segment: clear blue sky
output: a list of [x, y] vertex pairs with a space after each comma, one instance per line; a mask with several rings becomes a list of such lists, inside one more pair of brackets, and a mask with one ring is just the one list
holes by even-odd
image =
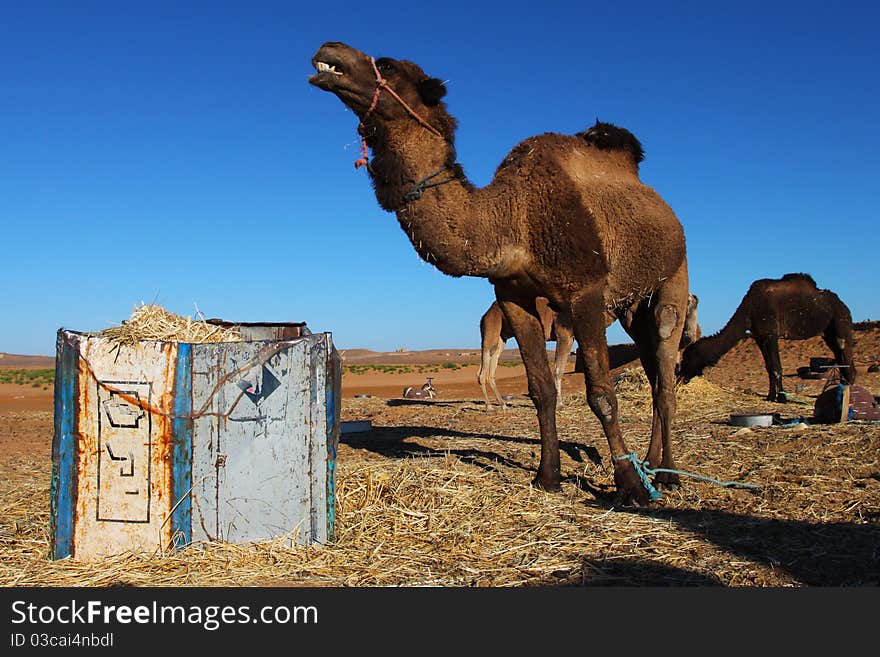
[[[429, 74], [448, 81], [447, 107], [459, 119], [458, 157], [474, 184], [487, 185], [497, 164], [517, 142], [535, 133], [580, 131], [598, 118], [630, 128], [646, 146], [641, 178], [668, 201], [686, 229], [692, 289], [699, 297], [703, 332], [721, 329], [754, 279], [803, 270], [840, 295], [858, 320], [879, 318], [877, 214], [880, 185], [880, 48], [876, 39], [880, 11], [875, 3], [535, 2], [420, 2], [3, 2], [0, 14], [0, 291], [0, 352], [53, 355], [56, 329], [99, 330], [129, 317], [135, 303], [154, 301], [185, 316], [196, 311], [238, 321], [306, 321], [314, 331], [330, 331], [338, 348], [477, 348], [480, 316], [494, 298], [487, 280], [448, 278], [419, 259], [392, 215], [379, 209], [365, 173], [352, 167], [358, 147], [355, 116], [334, 97], [308, 85], [311, 55], [326, 40], [341, 40], [372, 54], [414, 60]], [[629, 341], [616, 325], [608, 333], [610, 342]]]

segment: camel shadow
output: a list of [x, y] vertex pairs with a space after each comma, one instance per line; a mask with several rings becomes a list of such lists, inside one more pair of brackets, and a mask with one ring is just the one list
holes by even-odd
[[395, 399], [390, 399], [386, 402], [389, 407], [411, 406], [442, 407], [453, 407], [457, 406], [457, 403], [453, 401], [441, 401], [434, 399], [421, 399], [393, 398]]
[[724, 584], [716, 578], [700, 573], [652, 561], [635, 559], [606, 560], [585, 558], [582, 562], [579, 575], [579, 581], [574, 581], [570, 576], [569, 581], [561, 581], [558, 586], [609, 587], [720, 587]]
[[[739, 558], [784, 571], [800, 584], [807, 586], [880, 586], [880, 514], [865, 515], [868, 524], [842, 523], [811, 523], [806, 521], [765, 518], [713, 510], [620, 507], [617, 503], [615, 486], [593, 483], [580, 475], [563, 479], [592, 495], [601, 506], [613, 508], [618, 512], [639, 514], [672, 522]], [[340, 442], [356, 449], [364, 449], [388, 458], [445, 457], [450, 454], [487, 472], [497, 472], [501, 466], [533, 473], [534, 467], [493, 451], [467, 446], [454, 447], [455, 439], [475, 439], [539, 446], [540, 440], [505, 435], [464, 432], [435, 427], [374, 427], [371, 432], [343, 435]], [[557, 583], [561, 586], [724, 586], [722, 582], [691, 571], [642, 560], [585, 561], [581, 575], [569, 573]], [[562, 440], [559, 447], [577, 459], [586, 458], [601, 465], [601, 458], [596, 448]], [[403, 442], [407, 438], [438, 438], [450, 440], [449, 447], [429, 447], [413, 442]]]
[[[340, 442], [354, 448], [365, 449], [376, 454], [391, 458], [406, 458], [414, 456], [429, 457], [445, 457], [449, 453], [486, 470], [497, 471], [498, 464], [531, 472], [534, 468], [494, 452], [481, 450], [474, 448], [456, 448], [452, 445], [442, 448], [434, 448], [411, 442], [403, 442], [407, 438], [475, 439], [540, 446], [540, 440], [505, 435], [465, 432], [443, 428], [424, 426], [378, 427], [374, 426], [371, 432], [344, 434], [340, 437]], [[560, 449], [576, 462], [584, 462], [584, 457], [598, 466], [602, 464], [601, 455], [595, 447], [582, 445], [571, 441], [559, 441]]]
[[716, 545], [730, 554], [786, 572], [798, 582], [808, 586], [880, 586], [880, 525], [875, 517], [870, 525], [845, 522], [833, 523], [813, 523], [804, 521], [757, 517], [716, 510], [628, 508], [620, 511], [670, 521]]

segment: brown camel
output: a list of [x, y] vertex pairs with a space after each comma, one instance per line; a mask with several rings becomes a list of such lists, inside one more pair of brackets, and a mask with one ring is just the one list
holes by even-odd
[[769, 389], [767, 397], [769, 401], [786, 401], [778, 343], [778, 339], [803, 340], [820, 335], [831, 350], [844, 380], [854, 384], [856, 373], [853, 360], [853, 331], [850, 311], [834, 292], [819, 288], [809, 274], [789, 273], [778, 279], [761, 279], [754, 281], [728, 323], [716, 334], [701, 339], [688, 346], [683, 353], [680, 368], [680, 378], [685, 382], [702, 374], [705, 368], [716, 364], [723, 355], [748, 336], [753, 338], [761, 351], [769, 378]]
[[[483, 394], [487, 412], [492, 409], [486, 387], [488, 383], [502, 409], [507, 408], [495, 384], [495, 373], [506, 342], [515, 335], [509, 324], [505, 319], [499, 303], [495, 300], [480, 320], [481, 344], [481, 363], [477, 378]], [[562, 402], [562, 380], [571, 352], [574, 341], [574, 334], [569, 320], [563, 315], [558, 314], [551, 309], [546, 298], [538, 297], [535, 302], [546, 342], [556, 341], [554, 372], [554, 379], [557, 396], [557, 405]]]
[[[481, 344], [481, 363], [477, 378], [483, 394], [487, 412], [492, 408], [486, 388], [487, 382], [503, 410], [507, 408], [495, 384], [495, 373], [506, 342], [514, 335], [505, 319], [497, 301], [492, 304], [480, 320]], [[557, 394], [557, 404], [561, 404], [563, 375], [571, 354], [574, 338], [570, 319], [553, 311], [544, 297], [538, 297], [536, 303], [546, 342], [556, 341], [554, 377]], [[679, 345], [679, 352], [689, 344], [701, 337], [697, 316], [698, 296], [689, 293], [686, 319]], [[629, 344], [608, 346], [610, 370], [638, 358], [638, 350], [634, 342]], [[582, 358], [579, 354], [577, 372], [584, 372]]]
[[[524, 140], [502, 162], [490, 184], [476, 189], [456, 160], [454, 141], [455, 121], [442, 101], [447, 87], [412, 62], [387, 58], [375, 59], [343, 43], [325, 43], [311, 59], [316, 72], [309, 83], [334, 94], [359, 117], [365, 157], [356, 164], [366, 165], [379, 205], [395, 215], [420, 257], [451, 277], [470, 276], [488, 278], [517, 341], [526, 370], [529, 394], [536, 408], [541, 438], [541, 458], [533, 485], [548, 491], [560, 490], [561, 473], [556, 421], [556, 393], [536, 301], [544, 296], [553, 310], [568, 315], [586, 364], [585, 381], [589, 406], [599, 419], [611, 450], [616, 489], [622, 502], [648, 503], [655, 496], [642, 481], [644, 474], [625, 443], [619, 426], [617, 401], [609, 372], [605, 328], [617, 318], [638, 346], [643, 366], [653, 387], [653, 423], [646, 460], [651, 467], [675, 468], [670, 441], [675, 408], [675, 364], [686, 312], [688, 281], [684, 231], [672, 210], [653, 189], [640, 182], [637, 167], [643, 156], [640, 143], [628, 131], [601, 123], [578, 135], [545, 134]], [[661, 471], [654, 480], [659, 485], [677, 485], [678, 474]]]

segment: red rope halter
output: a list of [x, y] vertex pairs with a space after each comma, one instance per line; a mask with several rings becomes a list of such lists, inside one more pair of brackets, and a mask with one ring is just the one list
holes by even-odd
[[[371, 104], [360, 123], [361, 127], [377, 105], [380, 93], [384, 89], [389, 93], [403, 106], [406, 111], [428, 130], [442, 139], [443, 135], [438, 130], [432, 126], [417, 113], [390, 87], [385, 79], [381, 75], [378, 69], [374, 57], [369, 57], [377, 80], [377, 86]], [[362, 134], [361, 145], [361, 151], [362, 157], [355, 161], [354, 165], [356, 169], [368, 165], [368, 160], [369, 154], [365, 138]]]

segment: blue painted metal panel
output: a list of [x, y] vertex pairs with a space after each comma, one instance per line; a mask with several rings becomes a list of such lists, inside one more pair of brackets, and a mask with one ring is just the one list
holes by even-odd
[[332, 541], [335, 537], [335, 465], [340, 427], [339, 422], [339, 406], [341, 402], [341, 370], [339, 356], [335, 349], [331, 349], [327, 355], [325, 393], [327, 451], [328, 455], [327, 472], [327, 539]]
[[54, 410], [54, 432], [52, 450], [52, 469], [50, 513], [53, 536], [52, 554], [55, 560], [73, 556], [74, 550], [73, 539], [78, 481], [77, 463], [78, 451], [78, 436], [75, 430], [77, 417], [77, 397], [79, 365], [77, 338], [60, 329], [57, 333]]
[[171, 521], [174, 547], [178, 549], [190, 543], [192, 539], [191, 524], [192, 454], [193, 416], [192, 393], [192, 344], [181, 343], [178, 348], [175, 375], [173, 414], [173, 437], [171, 466], [173, 503]]

